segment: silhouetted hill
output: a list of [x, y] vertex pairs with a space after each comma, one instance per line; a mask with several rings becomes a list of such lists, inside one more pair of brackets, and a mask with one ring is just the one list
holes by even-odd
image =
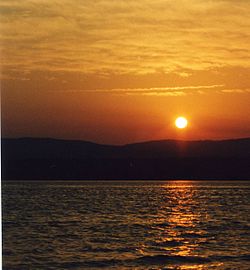
[[250, 137], [245, 139], [228, 140], [216, 141], [178, 141], [173, 140], [155, 141], [140, 143], [132, 144], [124, 146], [123, 149], [127, 156], [148, 158], [179, 157], [250, 157]]
[[160, 179], [179, 178], [183, 179], [210, 178], [250, 178], [249, 159], [250, 161], [250, 138], [218, 141], [178, 141], [172, 140], [154, 141], [130, 144], [120, 146], [104, 145], [83, 141], [77, 141], [61, 140], [46, 138], [22, 138], [18, 139], [2, 139], [2, 178], [7, 179], [103, 179]]
[[61, 140], [45, 138], [46, 139], [26, 138], [22, 138], [20, 139], [2, 139], [2, 153], [4, 158], [27, 159], [38, 159], [59, 158], [63, 159], [96, 158], [165, 158], [188, 157], [250, 157], [250, 138], [230, 140], [214, 141], [177, 141], [173, 140], [153, 141], [131, 144], [120, 146], [104, 145], [83, 141], [79, 141]]
[[2, 139], [2, 155], [8, 159], [10, 158], [21, 159], [49, 159], [53, 158], [66, 159], [77, 159], [82, 158], [101, 157], [106, 156], [106, 153], [111, 153], [117, 148], [114, 146], [102, 145], [90, 142], [80, 141], [62, 140], [46, 138], [22, 138], [18, 139]]

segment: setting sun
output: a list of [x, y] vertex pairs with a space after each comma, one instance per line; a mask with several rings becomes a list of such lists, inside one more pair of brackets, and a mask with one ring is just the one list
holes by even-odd
[[178, 117], [175, 122], [176, 127], [180, 129], [186, 128], [188, 124], [188, 122], [186, 118], [184, 117]]

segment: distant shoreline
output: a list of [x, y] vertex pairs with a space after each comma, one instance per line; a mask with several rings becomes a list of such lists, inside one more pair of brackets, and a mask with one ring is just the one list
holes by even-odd
[[226, 180], [216, 179], [202, 179], [198, 180], [190, 179], [179, 179], [153, 180], [148, 179], [146, 180], [137, 180], [139, 179], [133, 180], [125, 180], [127, 179], [113, 180], [108, 179], [102, 180], [94, 180], [96, 179], [89, 180], [85, 179], [81, 180], [62, 180], [58, 179], [42, 180], [11, 180], [1, 179], [2, 183], [2, 184], [6, 184], [37, 183], [49, 183], [47, 182], [68, 183], [76, 184], [85, 183], [97, 183], [99, 182], [100, 184], [111, 183], [127, 182], [130, 183], [165, 183], [169, 182], [174, 183], [174, 182], [183, 183], [190, 183], [195, 182], [195, 183], [199, 182], [203, 183], [204, 182], [214, 182], [227, 183], [234, 182], [241, 183], [250, 182], [250, 179], [241, 179], [237, 180], [231, 179]]
[[2, 179], [10, 180], [69, 180], [73, 179], [78, 181], [91, 179], [96, 180], [101, 180], [105, 179], [114, 180], [132, 180], [136, 179], [145, 180], [220, 180], [250, 180], [250, 138], [220, 141], [161, 141], [147, 142], [129, 145], [121, 146], [100, 145], [88, 142], [80, 141], [65, 141], [46, 139], [29, 139], [2, 139]]

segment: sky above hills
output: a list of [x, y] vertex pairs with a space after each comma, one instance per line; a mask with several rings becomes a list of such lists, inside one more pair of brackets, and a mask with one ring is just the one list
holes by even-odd
[[[156, 0], [120, 1], [108, 0], [85, 1], [73, 0], [50, 1], [44, 0], [9, 1], [4, 0], [0, 2], [1, 22], [1, 66], [2, 137], [20, 137], [27, 136], [90, 140], [105, 143], [124, 143], [143, 140], [166, 139], [216, 139], [246, 137], [250, 136], [250, 115], [249, 111], [250, 97], [250, 15], [250, 0], [175, 0]], [[187, 117], [190, 123], [185, 130], [177, 130], [173, 125], [175, 118], [180, 115]]]

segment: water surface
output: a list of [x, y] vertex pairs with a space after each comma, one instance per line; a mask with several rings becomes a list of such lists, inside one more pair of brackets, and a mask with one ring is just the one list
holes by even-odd
[[85, 182], [60, 182], [56, 181], [42, 182], [10, 182], [2, 184], [3, 212], [3, 261], [4, 269], [146, 269], [250, 269], [250, 182], [200, 181], [168, 181], [154, 182], [150, 181], [120, 182], [103, 181]]

